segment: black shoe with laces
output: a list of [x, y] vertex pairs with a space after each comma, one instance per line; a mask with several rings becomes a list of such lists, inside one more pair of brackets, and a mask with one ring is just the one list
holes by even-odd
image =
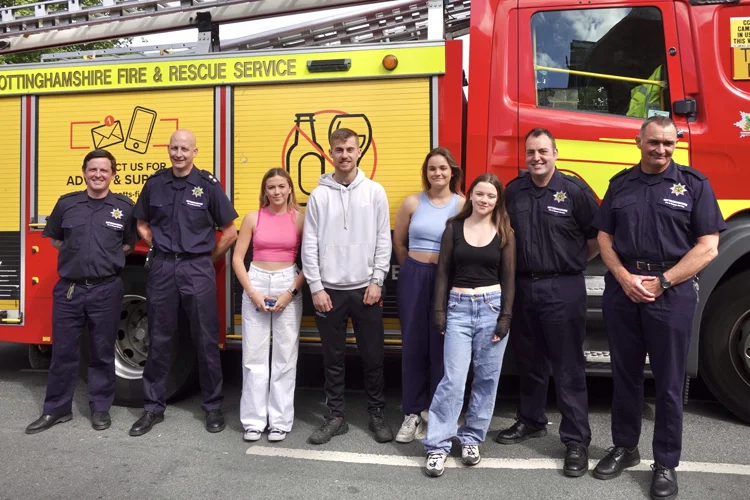
[[392, 430], [386, 421], [382, 409], [378, 408], [370, 411], [369, 429], [374, 435], [374, 439], [380, 443], [391, 442], [394, 438]]
[[547, 428], [535, 429], [530, 428], [520, 421], [516, 421], [511, 427], [499, 432], [494, 441], [501, 444], [514, 444], [522, 442], [528, 439], [547, 436]]
[[625, 468], [632, 467], [640, 463], [640, 455], [637, 447], [630, 450], [626, 448], [616, 446], [609, 449], [607, 455], [598, 463], [593, 472], [593, 476], [601, 480], [606, 480], [615, 478], [619, 476]]
[[223, 431], [225, 428], [225, 420], [222, 411], [218, 409], [206, 411], [206, 429], [208, 432], [215, 433]]
[[672, 500], [677, 497], [678, 492], [678, 488], [676, 472], [674, 468], [668, 468], [656, 462], [651, 466], [653, 473], [650, 491], [650, 496], [652, 500]]
[[565, 458], [563, 471], [565, 476], [572, 477], [579, 477], [585, 474], [588, 470], [588, 451], [586, 447], [576, 443], [568, 444]]
[[308, 439], [309, 444], [323, 444], [329, 442], [332, 437], [335, 436], [345, 434], [348, 430], [348, 425], [343, 417], [328, 416], [322, 425], [313, 432]]
[[92, 413], [91, 420], [92, 428], [95, 430], [105, 430], [111, 426], [111, 419], [110, 415], [108, 411], [98, 411]]

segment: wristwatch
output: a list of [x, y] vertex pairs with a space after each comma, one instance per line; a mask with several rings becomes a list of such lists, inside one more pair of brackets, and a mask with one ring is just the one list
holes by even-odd
[[287, 290], [292, 296], [292, 297], [296, 297], [299, 292], [295, 287], [291, 287], [291, 288]]
[[370, 281], [380, 287], [383, 287], [384, 282], [383, 281], [383, 280], [378, 278], [374, 278]]
[[658, 275], [658, 279], [659, 277], [660, 284], [663, 290], [666, 290], [672, 287], [672, 285], [671, 281], [666, 278], [663, 273]]

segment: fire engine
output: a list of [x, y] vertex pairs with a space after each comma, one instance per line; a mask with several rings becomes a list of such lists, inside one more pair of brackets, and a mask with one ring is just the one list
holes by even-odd
[[[407, 0], [367, 6], [354, 12], [228, 41], [220, 40], [218, 24], [369, 3], [355, 0], [298, 0], [294, 2], [215, 0], [171, 2], [152, 0], [100, 0], [81, 5], [77, 0], [55, 0], [2, 8], [0, 54], [197, 26], [198, 43], [151, 47], [145, 57], [131, 49], [112, 49], [76, 54], [48, 54], [42, 64], [0, 67], [0, 129], [5, 131], [0, 210], [0, 340], [28, 343], [32, 366], [43, 366], [50, 343], [52, 288], [56, 280], [56, 251], [40, 234], [58, 196], [82, 187], [80, 162], [87, 149], [108, 148], [119, 161], [113, 190], [136, 198], [150, 173], [169, 166], [165, 146], [172, 131], [188, 127], [198, 136], [198, 166], [213, 172], [241, 215], [256, 208], [261, 177], [268, 168], [280, 165], [291, 173], [303, 205], [321, 172], [332, 170], [325, 140], [330, 132], [344, 125], [359, 132], [363, 154], [358, 167], [386, 188], [393, 216], [406, 195], [420, 190], [420, 165], [427, 150], [441, 144], [460, 158], [469, 182], [482, 172], [494, 172], [507, 184], [524, 168], [523, 135], [533, 127], [545, 126], [558, 138], [558, 168], [585, 181], [601, 199], [612, 176], [640, 159], [634, 140], [643, 119], [654, 114], [672, 116], [681, 136], [674, 157], [679, 163], [692, 165], [709, 177], [729, 228], [721, 237], [719, 256], [700, 275], [700, 289], [686, 377], [701, 376], [720, 402], [750, 423], [750, 173], [743, 168], [750, 134], [750, 0]], [[137, 406], [141, 397], [141, 374], [148, 355], [144, 260], [145, 248], [137, 247], [123, 273], [126, 290], [116, 348], [117, 402]], [[589, 375], [609, 374], [609, 354], [601, 312], [604, 266], [596, 260], [587, 269], [588, 315], [585, 350]], [[219, 342], [223, 349], [241, 345], [239, 293], [227, 258], [216, 265], [221, 323]], [[186, 331], [175, 345], [168, 391], [173, 397], [186, 390], [195, 370], [195, 357]], [[399, 267], [394, 265], [386, 282], [385, 322], [387, 346], [396, 351], [401, 342], [394, 293]], [[300, 341], [310, 347], [319, 343], [308, 296]], [[468, 52], [468, 79], [463, 67]]]

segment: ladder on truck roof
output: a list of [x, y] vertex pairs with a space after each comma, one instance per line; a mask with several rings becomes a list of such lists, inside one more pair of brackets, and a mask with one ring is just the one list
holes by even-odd
[[372, 3], [366, 0], [123, 0], [90, 0], [83, 5], [80, 0], [46, 0], [22, 5], [14, 5], [0, 8], [0, 53], [10, 53], [135, 36], [152, 33], [195, 27], [202, 12], [208, 13], [212, 23], [221, 23], [264, 18]]

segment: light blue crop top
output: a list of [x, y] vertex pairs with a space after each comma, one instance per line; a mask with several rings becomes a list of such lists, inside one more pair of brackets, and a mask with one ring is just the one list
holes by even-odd
[[442, 236], [445, 229], [447, 220], [457, 214], [458, 202], [458, 195], [454, 193], [449, 202], [442, 206], [436, 206], [430, 201], [425, 192], [421, 192], [418, 206], [411, 218], [408, 231], [409, 239], [409, 250], [437, 253], [440, 251], [440, 245]]

